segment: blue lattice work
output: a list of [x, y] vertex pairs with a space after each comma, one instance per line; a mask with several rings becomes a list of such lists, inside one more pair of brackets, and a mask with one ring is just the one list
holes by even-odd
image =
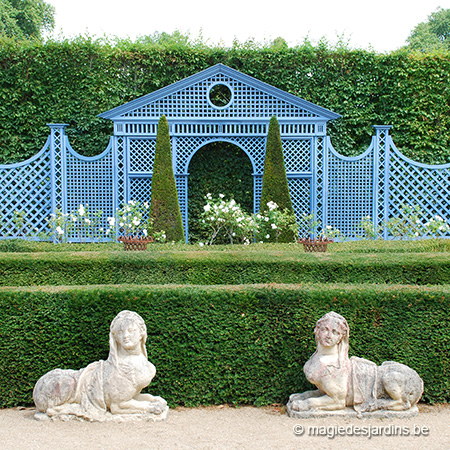
[[[40, 152], [30, 159], [20, 163], [8, 165], [0, 165], [0, 238], [13, 238], [17, 237], [36, 238], [47, 226], [46, 220], [52, 211], [52, 188], [51, 177], [52, 173], [50, 143], [50, 137]], [[24, 221], [22, 227], [17, 219], [18, 214], [23, 216]]]
[[[102, 235], [102, 231], [108, 228], [107, 218], [114, 216], [113, 189], [114, 191], [113, 174], [113, 161], [112, 140], [103, 153], [95, 157], [90, 158], [81, 156], [74, 151], [66, 140], [65, 165], [64, 189], [65, 195], [63, 212], [68, 213], [76, 211], [82, 204], [91, 214], [85, 218], [91, 222], [92, 226], [78, 227], [69, 234], [69, 240], [73, 240], [80, 239], [84, 241], [91, 240], [93, 235], [98, 236]], [[102, 215], [94, 226], [94, 217], [91, 213], [101, 211]]]
[[[246, 153], [253, 166], [254, 212], [258, 212], [261, 194], [266, 141], [270, 118], [275, 115], [279, 122], [289, 188], [297, 217], [312, 211], [324, 226], [330, 225], [339, 229], [351, 239], [358, 236], [357, 224], [364, 217], [370, 216], [376, 226], [383, 226], [387, 220], [401, 215], [404, 206], [417, 207], [422, 211], [419, 221], [423, 224], [433, 216], [439, 216], [450, 223], [450, 165], [433, 166], [417, 163], [406, 158], [396, 149], [389, 134], [390, 126], [375, 126], [375, 135], [368, 150], [358, 157], [346, 158], [336, 152], [326, 134], [326, 123], [341, 116], [220, 64], [171, 85], [102, 114], [114, 122], [114, 134], [106, 150], [95, 158], [86, 158], [73, 151], [65, 135], [65, 124], [50, 124], [50, 136], [43, 148], [35, 157], [18, 164], [0, 165], [0, 239], [22, 236], [31, 240], [46, 229], [49, 215], [57, 210], [67, 213], [77, 210], [81, 203], [92, 211], [103, 210], [103, 218], [96, 226], [98, 231], [107, 227], [106, 219], [113, 216], [116, 209], [129, 200], [151, 202], [151, 185], [158, 120], [164, 114], [169, 121], [175, 178], [186, 235], [189, 223], [188, 198], [189, 164], [194, 154], [206, 144], [219, 141], [232, 143]], [[69, 236], [70, 240], [90, 240], [94, 232], [79, 232], [74, 228]], [[385, 226], [383, 236], [392, 239]]]
[[450, 196], [449, 192], [450, 170], [450, 164], [438, 166], [430, 166], [412, 161], [404, 157], [391, 142], [391, 151], [389, 160], [388, 195], [386, 199], [387, 207], [387, 215], [388, 219], [401, 216], [404, 205], [411, 207], [419, 206], [421, 224], [425, 223], [435, 216], [441, 216], [446, 222], [450, 223]]
[[372, 146], [363, 154], [358, 157], [348, 158], [342, 156], [335, 152], [330, 142], [328, 142], [327, 175], [327, 193], [325, 197], [326, 207], [324, 225], [330, 225], [339, 229], [346, 237], [356, 237], [357, 225], [364, 217], [372, 217], [373, 205], [373, 150]]

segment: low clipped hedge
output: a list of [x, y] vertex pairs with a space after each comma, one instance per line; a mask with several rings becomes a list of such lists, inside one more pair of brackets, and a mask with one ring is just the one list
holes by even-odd
[[7, 286], [107, 284], [165, 284], [169, 283], [203, 285], [232, 284], [323, 282], [367, 283], [390, 283], [423, 285], [432, 284], [450, 284], [450, 259], [447, 253], [391, 253], [388, 257], [382, 253], [344, 253], [308, 254], [295, 249], [285, 251], [269, 250], [257, 252], [233, 251], [153, 251], [131, 253], [121, 251], [97, 252], [0, 253], [0, 285]]
[[32, 388], [41, 375], [56, 367], [78, 369], [93, 361], [107, 358], [109, 324], [114, 316], [123, 309], [135, 310], [144, 318], [148, 328], [148, 358], [157, 366], [157, 373], [149, 392], [165, 397], [171, 406], [227, 403], [266, 404], [286, 402], [289, 394], [310, 388], [301, 367], [315, 350], [313, 331], [316, 320], [332, 309], [348, 319], [351, 333], [350, 354], [370, 359], [379, 364], [386, 359], [403, 362], [416, 370], [425, 381], [424, 401], [442, 402], [450, 400], [450, 289], [446, 287], [415, 287], [376, 285], [289, 285], [199, 287], [177, 286], [0, 288], [0, 407], [32, 404]]

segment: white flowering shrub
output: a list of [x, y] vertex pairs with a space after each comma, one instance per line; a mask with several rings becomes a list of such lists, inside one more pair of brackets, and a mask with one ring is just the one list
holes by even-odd
[[[384, 223], [384, 225], [391, 236], [400, 240], [407, 239], [416, 239], [428, 237], [440, 237], [450, 231], [450, 226], [441, 216], [437, 215], [427, 220], [425, 220], [419, 206], [402, 205], [399, 216], [391, 218]], [[359, 222], [358, 227], [363, 229], [365, 239], [374, 239], [378, 238], [383, 229], [383, 224], [376, 228], [369, 215]]]
[[59, 243], [63, 243], [67, 242], [68, 235], [71, 225], [68, 219], [69, 214], [64, 214], [58, 209], [56, 209], [55, 212], [50, 214], [50, 218], [46, 219], [50, 230], [49, 234], [43, 235], [42, 238], [44, 240], [53, 238], [55, 242]]
[[117, 209], [116, 212], [115, 217], [108, 217], [107, 220], [109, 227], [106, 231], [106, 235], [112, 239], [116, 239], [120, 236], [138, 238], [144, 238], [151, 237], [156, 242], [166, 242], [166, 235], [164, 231], [154, 232], [153, 227], [153, 222], [149, 215], [150, 205], [146, 202], [140, 202], [135, 200], [131, 200], [128, 202], [123, 204], [122, 207]]
[[254, 230], [257, 225], [253, 217], [244, 212], [240, 206], [232, 199], [228, 201], [224, 199], [224, 194], [219, 194], [219, 199], [214, 199], [210, 193], [205, 196], [206, 203], [203, 208], [200, 220], [203, 228], [209, 231], [208, 245], [212, 245], [217, 238], [222, 234], [229, 239], [230, 244], [237, 242], [248, 244], [253, 240]]
[[103, 211], [99, 210], [91, 211], [88, 205], [80, 204], [77, 210], [73, 211], [68, 214], [68, 220], [66, 226], [67, 235], [73, 229], [78, 238], [80, 243], [84, 240], [89, 240], [93, 242], [101, 239], [104, 235], [104, 231], [102, 224]]
[[265, 214], [249, 215], [233, 199], [229, 200], [225, 200], [224, 195], [220, 194], [218, 199], [214, 199], [210, 193], [205, 196], [206, 203], [203, 208], [204, 210], [201, 216], [201, 223], [205, 229], [209, 231], [209, 237], [206, 243], [200, 243], [200, 245], [212, 245], [219, 236], [226, 236], [231, 244], [239, 243], [248, 245], [254, 241], [258, 242], [277, 241], [281, 233], [287, 230], [291, 230], [294, 241], [294, 236], [297, 231], [297, 226], [295, 220], [295, 216], [287, 211], [279, 211], [277, 205], [272, 202], [268, 203], [269, 211]]
[[376, 227], [370, 216], [364, 216], [357, 225], [357, 231], [362, 230], [363, 233], [362, 236], [357, 236], [369, 240], [371, 240], [378, 239], [382, 227]]
[[331, 241], [337, 239], [340, 241], [344, 241], [346, 238], [344, 234], [338, 229], [330, 225], [326, 225], [321, 230], [321, 221], [317, 219], [314, 213], [306, 214], [305, 212], [301, 217], [298, 225], [300, 230], [301, 240], [310, 240]]
[[109, 226], [109, 228], [106, 233], [109, 237], [116, 238], [120, 235], [126, 237], [148, 237], [148, 218], [149, 206], [148, 202], [142, 203], [138, 201], [131, 200], [128, 202], [123, 204], [122, 207], [117, 209], [116, 212], [115, 217], [108, 217], [107, 221]]
[[432, 237], [438, 237], [443, 234], [450, 232], [450, 227], [448, 223], [440, 216], [436, 215], [424, 224], [426, 234]]
[[286, 231], [292, 234], [292, 241], [295, 241], [298, 231], [298, 227], [296, 221], [295, 215], [288, 210], [281, 211], [276, 203], [270, 200], [267, 204], [268, 209], [265, 214], [258, 214], [255, 216], [258, 224], [256, 236], [257, 241], [262, 242], [266, 241], [277, 242], [280, 235]]

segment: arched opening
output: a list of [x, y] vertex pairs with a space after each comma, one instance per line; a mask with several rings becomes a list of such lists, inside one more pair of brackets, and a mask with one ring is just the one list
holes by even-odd
[[[244, 151], [234, 144], [219, 141], [210, 143], [199, 149], [192, 158], [189, 165], [188, 192], [188, 202], [189, 242], [196, 242], [200, 240], [204, 240], [208, 237], [203, 230], [200, 221], [200, 216], [203, 211], [206, 194], [211, 193], [214, 198], [218, 198], [219, 194], [224, 194], [226, 200], [234, 199], [248, 213], [253, 213], [253, 190], [252, 163]], [[225, 239], [222, 243], [229, 243]]]

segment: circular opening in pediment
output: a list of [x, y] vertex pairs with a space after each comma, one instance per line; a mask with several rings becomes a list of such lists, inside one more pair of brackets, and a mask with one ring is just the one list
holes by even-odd
[[214, 107], [219, 108], [224, 108], [228, 106], [232, 101], [233, 97], [233, 93], [231, 89], [228, 85], [221, 83], [217, 83], [219, 84], [212, 85], [209, 91], [208, 98], [210, 102]]

